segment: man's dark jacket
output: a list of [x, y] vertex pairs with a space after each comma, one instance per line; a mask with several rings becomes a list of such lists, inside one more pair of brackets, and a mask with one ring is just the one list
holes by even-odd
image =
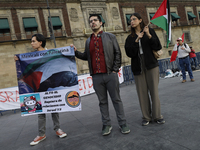
[[[112, 72], [112, 71], [119, 72], [119, 68], [121, 67], [121, 51], [116, 38], [115, 35], [114, 35], [110, 33], [104, 32], [98, 35], [100, 35], [101, 36], [103, 48], [105, 59], [105, 60], [107, 71], [108, 74]], [[91, 35], [87, 40], [85, 46], [85, 51], [82, 53], [78, 51], [75, 51], [75, 56], [78, 58], [83, 60], [87, 60], [88, 62], [90, 73], [91, 76], [93, 74], [91, 58], [90, 53], [90, 45]]]

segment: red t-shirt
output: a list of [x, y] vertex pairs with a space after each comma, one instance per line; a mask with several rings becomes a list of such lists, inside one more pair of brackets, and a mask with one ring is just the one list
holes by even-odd
[[193, 48], [189, 54], [190, 58], [196, 57], [195, 50]]

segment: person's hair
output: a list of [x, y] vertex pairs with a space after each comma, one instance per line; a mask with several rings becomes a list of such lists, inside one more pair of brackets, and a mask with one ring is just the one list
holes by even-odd
[[46, 38], [41, 34], [35, 34], [31, 36], [33, 37], [31, 38], [36, 37], [36, 40], [43, 43], [41, 44], [43, 45], [41, 45], [44, 49], [46, 45]]
[[98, 18], [99, 22], [102, 22], [101, 17], [97, 14], [90, 14], [89, 19], [89, 24], [90, 22], [90, 18], [95, 16], [96, 17]]
[[[129, 17], [131, 18], [133, 16], [137, 17], [140, 21], [141, 18], [142, 20], [140, 24], [141, 29], [143, 30], [143, 29], [146, 25], [143, 20], [140, 14], [138, 13], [134, 13]], [[135, 28], [131, 27], [131, 35], [134, 36], [135, 36]]]

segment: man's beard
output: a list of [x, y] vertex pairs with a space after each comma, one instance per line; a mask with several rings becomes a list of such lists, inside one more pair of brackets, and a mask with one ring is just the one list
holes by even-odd
[[91, 30], [94, 32], [100, 31], [98, 30], [102, 27], [100, 26], [99, 28], [95, 28]]

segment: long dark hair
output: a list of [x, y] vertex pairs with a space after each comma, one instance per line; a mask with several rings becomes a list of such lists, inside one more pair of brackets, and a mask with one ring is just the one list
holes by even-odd
[[[146, 25], [143, 20], [140, 14], [138, 13], [134, 13], [129, 17], [131, 18], [133, 16], [137, 17], [139, 20], [142, 19], [142, 22], [140, 24], [141, 29], [143, 29]], [[131, 34], [134, 38], [135, 34], [135, 28], [131, 27]]]

